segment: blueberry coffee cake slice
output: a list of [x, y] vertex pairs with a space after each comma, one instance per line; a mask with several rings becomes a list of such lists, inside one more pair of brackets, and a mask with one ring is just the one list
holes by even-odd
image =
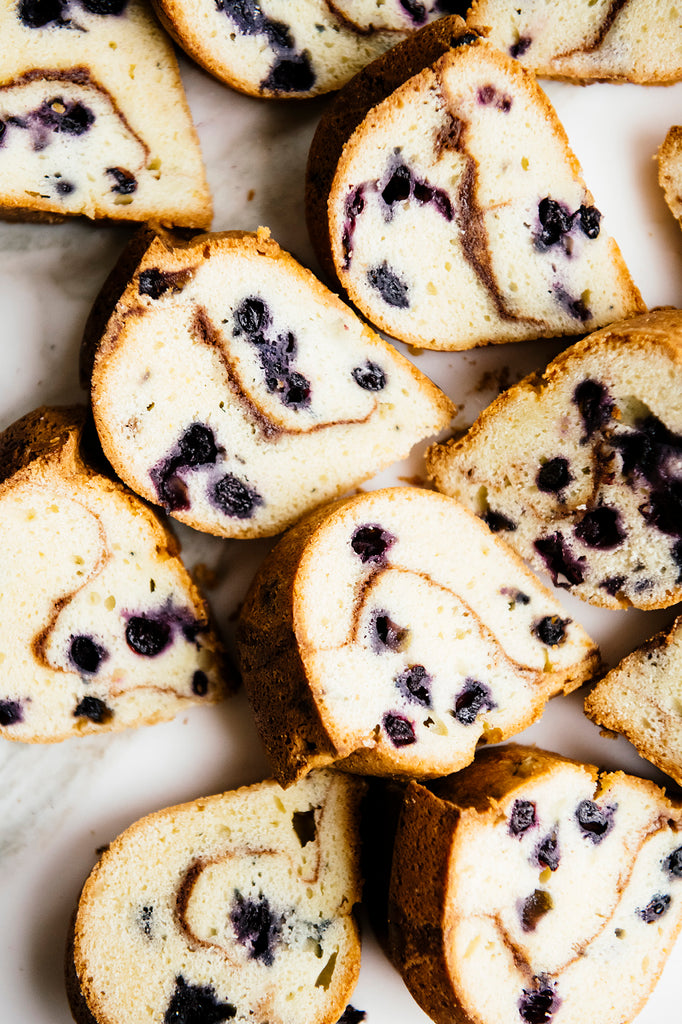
[[480, 416], [465, 436], [431, 448], [427, 453], [427, 470], [438, 489], [457, 498], [478, 514], [534, 567], [548, 572], [555, 584], [594, 604], [614, 608], [633, 606], [646, 609], [671, 606], [682, 597], [682, 311], [660, 310], [606, 327], [573, 345], [551, 362], [543, 374], [535, 373], [499, 396]]
[[460, 18], [447, 18], [431, 24], [366, 68], [344, 89], [320, 121], [309, 153], [307, 184], [308, 221], [311, 238], [326, 272], [335, 277], [367, 319], [394, 337], [421, 347], [450, 350], [533, 338], [580, 334], [646, 309], [616, 245], [608, 233], [553, 107], [534, 79], [521, 65], [466, 29]]
[[466, 509], [442, 495], [419, 488], [399, 487], [365, 493], [318, 511], [285, 535], [263, 563], [244, 602], [236, 635], [243, 681], [276, 776], [285, 784], [314, 767], [338, 761], [344, 768], [366, 774], [423, 777], [444, 775], [471, 763], [478, 742], [497, 742], [519, 732], [539, 717], [549, 697], [575, 689], [598, 669], [596, 645], [510, 550]]
[[658, 177], [659, 185], [663, 190], [665, 201], [676, 219], [682, 225], [682, 127], [674, 124], [667, 133], [665, 138], [658, 151], [657, 157], [658, 165]]
[[153, 221], [177, 226], [209, 227], [213, 212], [199, 146], [172, 46], [144, 0], [2, 0], [0, 16], [0, 217], [12, 219], [60, 219], [68, 214], [128, 221]]
[[283, 98], [308, 97], [338, 89], [366, 64], [420, 27], [447, 14], [467, 12], [468, 0], [294, 0], [154, 0], [154, 5], [163, 24], [190, 56], [216, 77], [236, 89], [255, 96]]
[[224, 1020], [240, 1024], [337, 1024], [355, 985], [360, 965], [360, 939], [353, 911], [360, 899], [358, 819], [362, 782], [349, 776], [321, 771], [285, 790], [269, 781], [156, 812], [136, 822], [109, 845], [86, 882], [80, 898], [67, 969], [67, 983], [73, 1015], [80, 1024], [218, 1024]]
[[417, 1003], [439, 1024], [578, 1024], [582, 1021], [629, 1022], [639, 1013], [654, 987], [682, 924], [682, 811], [655, 784], [620, 772], [608, 773], [539, 749], [514, 745], [483, 751], [465, 771], [427, 786], [414, 782], [408, 787], [396, 840], [390, 888], [388, 925], [392, 957]]
[[92, 446], [93, 428], [86, 429], [84, 408], [40, 408], [9, 427], [0, 437], [0, 533], [3, 545], [0, 591], [0, 616], [4, 627], [0, 639], [0, 736], [26, 742], [50, 742], [88, 733], [110, 731], [167, 720], [194, 704], [218, 701], [228, 689], [220, 646], [209, 620], [207, 607], [177, 555], [177, 544], [158, 517], [145, 504], [101, 469]]
[[94, 415], [104, 451], [121, 478], [139, 494], [195, 528], [222, 536], [249, 537], [275, 534], [324, 501], [332, 499], [410, 452], [413, 445], [449, 425], [455, 409], [446, 397], [408, 361], [384, 341], [261, 229], [257, 234], [237, 232], [197, 236], [187, 243], [166, 235], [139, 237], [106, 286], [87, 327], [83, 353], [83, 376], [90, 381]]
[[682, 28], [682, 12], [676, 0], [591, 0], [584, 4], [572, 0], [473, 0], [466, 22], [473, 29], [485, 32], [491, 42], [540, 76], [588, 82], [599, 81], [618, 81], [645, 84], [674, 83], [682, 78], [682, 56], [679, 45]]

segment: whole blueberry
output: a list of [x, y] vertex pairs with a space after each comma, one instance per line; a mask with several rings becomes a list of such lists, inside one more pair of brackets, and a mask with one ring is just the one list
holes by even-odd
[[69, 650], [69, 658], [76, 668], [88, 674], [93, 674], [97, 672], [101, 663], [107, 656], [106, 650], [91, 637], [86, 635], [79, 635], [72, 638]]
[[145, 616], [132, 616], [128, 622], [125, 632], [125, 636], [129, 647], [137, 654], [147, 657], [153, 657], [161, 653], [168, 645], [171, 639], [171, 629], [169, 624], [161, 619]]
[[214, 504], [226, 515], [240, 519], [246, 519], [252, 517], [256, 509], [265, 503], [256, 490], [232, 474], [227, 474], [213, 486], [212, 495]]
[[351, 373], [353, 378], [358, 385], [365, 390], [373, 392], [382, 390], [386, 385], [386, 376], [384, 371], [375, 363], [368, 360], [365, 364], [354, 368]]
[[378, 524], [366, 524], [356, 528], [351, 538], [350, 543], [351, 548], [363, 564], [372, 563], [381, 563], [385, 561], [387, 552], [397, 538]]
[[88, 695], [81, 700], [76, 707], [73, 713], [75, 717], [84, 717], [97, 724], [103, 724], [109, 721], [113, 717], [113, 712], [102, 699]]

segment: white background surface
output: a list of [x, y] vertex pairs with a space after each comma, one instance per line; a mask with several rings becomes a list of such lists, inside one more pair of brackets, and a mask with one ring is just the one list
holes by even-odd
[[[242, 695], [217, 708], [197, 708], [169, 724], [113, 736], [90, 737], [44, 748], [0, 741], [0, 1024], [70, 1024], [63, 982], [63, 948], [69, 920], [81, 884], [95, 861], [96, 851], [137, 818], [157, 808], [262, 779], [268, 768]], [[76, 359], [82, 326], [98, 289], [130, 233], [129, 229], [76, 222], [60, 225], [0, 225], [0, 429], [39, 404], [80, 400]], [[682, 85], [665, 88], [599, 85], [584, 87], [546, 83], [608, 228], [618, 241], [647, 305], [682, 305], [682, 233], [665, 205], [656, 180], [654, 156], [671, 123], [682, 123]], [[266, 224], [277, 241], [315, 269], [303, 218], [303, 178], [308, 145], [327, 99], [279, 104], [240, 97], [184, 61], [181, 68], [202, 144], [215, 201], [214, 229], [253, 229]], [[457, 423], [465, 426], [495, 395], [499, 379], [511, 381], [544, 364], [567, 342], [538, 342], [457, 354], [423, 353], [413, 358], [460, 406]], [[622, 740], [604, 739], [582, 713], [582, 694], [553, 700], [541, 721], [521, 737], [568, 755], [665, 781]], [[255, 569], [271, 542], [221, 541], [181, 529], [185, 559], [191, 567], [201, 560], [218, 572], [218, 583], [208, 594], [230, 644], [234, 612]], [[367, 1013], [368, 1024], [418, 1024], [426, 1020], [366, 929], [361, 979], [351, 1002]], [[567, 610], [597, 638], [609, 665], [671, 620], [675, 610], [657, 613], [597, 611], [560, 594]], [[651, 999], [637, 1024], [671, 1024], [680, 1020], [681, 938]], [[421, 472], [420, 451], [409, 462], [393, 468], [368, 486], [395, 482]]]

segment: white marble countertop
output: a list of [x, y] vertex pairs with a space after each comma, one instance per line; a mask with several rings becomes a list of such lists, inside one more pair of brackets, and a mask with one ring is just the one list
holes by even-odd
[[[64, 941], [79, 889], [96, 858], [96, 851], [137, 818], [157, 808], [262, 779], [268, 768], [243, 695], [215, 707], [197, 708], [164, 725], [112, 736], [90, 737], [47, 747], [0, 742], [0, 1020], [25, 1024], [70, 1024], [63, 980]], [[59, 225], [0, 224], [0, 429], [39, 404], [83, 400], [76, 375], [81, 328], [95, 295], [131, 231], [125, 228], [73, 222]], [[648, 305], [682, 305], [682, 233], [662, 200], [653, 157], [670, 124], [682, 122], [682, 85], [664, 88], [546, 84], [597, 201]], [[285, 104], [263, 102], [233, 93], [184, 61], [183, 75], [202, 144], [215, 201], [214, 229], [249, 229], [266, 224], [278, 242], [314, 268], [303, 212], [303, 177], [308, 144], [327, 99]], [[468, 353], [422, 353], [416, 361], [460, 406], [458, 422], [465, 426], [496, 393], [496, 382], [511, 382], [549, 360], [564, 344], [543, 342], [490, 348]], [[663, 780], [652, 767], [636, 757], [626, 741], [604, 739], [582, 713], [582, 697], [578, 694], [552, 701], [541, 721], [521, 737], [568, 755]], [[270, 542], [222, 541], [181, 529], [185, 560], [191, 566], [202, 560], [217, 571], [218, 584], [208, 592], [229, 643], [234, 612], [256, 566]], [[368, 1024], [427, 1022], [366, 928], [362, 973], [352, 1004], [367, 1012]], [[610, 664], [669, 621], [675, 613], [599, 612], [560, 594], [569, 611], [599, 640]], [[679, 1021], [679, 980], [682, 970], [682, 944], [680, 940], [638, 1024]], [[410, 462], [394, 467], [369, 486], [390, 483], [419, 471], [419, 451]]]

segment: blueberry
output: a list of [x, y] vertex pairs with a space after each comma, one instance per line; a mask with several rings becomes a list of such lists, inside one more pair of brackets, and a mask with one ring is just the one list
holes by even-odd
[[[582, 583], [584, 576], [584, 571], [579, 559], [574, 558], [560, 533], [558, 532], [548, 537], [538, 538], [534, 543], [534, 547], [544, 560], [555, 586], [563, 587]], [[564, 577], [567, 583], [560, 581], [560, 577]]]
[[34, 29], [42, 27], [51, 22], [63, 21], [63, 15], [67, 6], [68, 0], [20, 0], [18, 11], [19, 18], [26, 27]]
[[374, 392], [382, 390], [386, 385], [387, 381], [385, 373], [377, 364], [368, 360], [364, 365], [353, 368], [351, 374], [356, 383], [362, 388], [369, 391]]
[[603, 808], [591, 800], [585, 799], [578, 804], [575, 814], [578, 825], [588, 839], [595, 845], [601, 842], [611, 830], [614, 824], [614, 817], [616, 806], [610, 805]]
[[301, 374], [297, 372], [293, 372], [284, 378], [284, 391], [282, 397], [285, 405], [294, 408], [301, 408], [309, 406], [311, 401], [311, 391], [310, 382]]
[[157, 300], [167, 291], [173, 286], [170, 277], [155, 267], [144, 270], [139, 274], [138, 281], [138, 290], [140, 295], [146, 295], [155, 300]]
[[80, 670], [88, 674], [93, 674], [97, 672], [101, 663], [107, 656], [105, 649], [90, 637], [85, 635], [80, 635], [72, 638], [69, 651], [69, 657], [72, 663]]
[[618, 546], [626, 538], [626, 533], [620, 521], [620, 515], [617, 509], [603, 505], [593, 510], [586, 512], [576, 526], [574, 531], [577, 538], [587, 546], [605, 550], [612, 549]]
[[600, 230], [601, 213], [596, 207], [581, 205], [578, 212], [580, 227], [584, 234], [591, 239], [598, 237]]
[[667, 856], [663, 862], [663, 869], [673, 877], [682, 878], [682, 846], [680, 846]]
[[200, 670], [196, 670], [193, 675], [191, 687], [193, 694], [202, 697], [206, 695], [209, 687], [208, 678], [204, 672]]
[[292, 49], [294, 45], [294, 41], [288, 26], [283, 22], [267, 19], [265, 20], [264, 29], [270, 44], [275, 50], [287, 50]]
[[[51, 116], [49, 122], [58, 132], [75, 136], [79, 136], [87, 132], [95, 120], [95, 115], [89, 108], [78, 102], [64, 104], [61, 98], [56, 98], [43, 105], [50, 108]], [[63, 113], [57, 114], [53, 109], [53, 105], [58, 103], [66, 107]]]
[[682, 532], [682, 482], [672, 482], [666, 488], [652, 491], [648, 501], [639, 506], [639, 511], [647, 523], [654, 526], [663, 533], [679, 537]]
[[385, 262], [368, 270], [366, 275], [369, 285], [378, 291], [387, 305], [402, 309], [409, 308], [410, 304], [407, 295], [408, 287]]
[[236, 327], [234, 331], [235, 336], [239, 335], [242, 331], [249, 336], [257, 335], [269, 326], [271, 319], [267, 305], [263, 300], [257, 297], [250, 297], [243, 300], [235, 311], [234, 316]]
[[223, 1003], [218, 1000], [215, 991], [211, 985], [200, 986], [189, 983], [179, 974], [175, 980], [175, 988], [163, 1020], [163, 1024], [220, 1024], [224, 1021], [232, 1019], [236, 1014], [236, 1007], [229, 1003]]
[[168, 645], [171, 639], [171, 629], [169, 624], [159, 619], [146, 616], [132, 616], [126, 626], [125, 635], [128, 646], [137, 654], [147, 657], [153, 657], [161, 653]]
[[451, 712], [456, 719], [463, 725], [469, 725], [473, 723], [478, 715], [483, 710], [491, 710], [497, 707], [496, 703], [493, 701], [491, 692], [488, 687], [472, 678], [466, 678], [464, 687], [455, 698], [454, 708]]
[[252, 488], [232, 474], [228, 473], [214, 485], [212, 492], [213, 503], [224, 513], [229, 516], [240, 519], [246, 519], [252, 517], [256, 509], [264, 504], [264, 500], [253, 487]]
[[459, 36], [452, 37], [450, 40], [450, 48], [456, 48], [462, 46], [470, 45], [478, 41], [479, 37], [477, 33], [469, 32], [470, 33], [465, 33]]
[[555, 831], [549, 833], [539, 842], [534, 851], [534, 857], [537, 863], [548, 868], [553, 872], [557, 870], [560, 862], [561, 856], [560, 848], [558, 838]]
[[541, 227], [541, 231], [538, 237], [541, 244], [545, 246], [550, 246], [556, 243], [566, 233], [571, 229], [571, 215], [564, 205], [546, 196], [539, 202], [538, 213]]
[[606, 578], [600, 582], [599, 587], [605, 590], [609, 595], [614, 596], [621, 590], [627, 581], [626, 575], [617, 575], [615, 576]]
[[570, 623], [570, 619], [562, 619], [556, 615], [545, 617], [533, 625], [532, 631], [543, 644], [552, 647], [562, 644], [566, 638], [566, 626]]
[[103, 724], [109, 721], [113, 716], [113, 712], [102, 699], [92, 696], [85, 696], [78, 704], [73, 713], [74, 717], [85, 717], [97, 724]]
[[55, 186], [55, 190], [59, 196], [64, 196], [72, 194], [76, 190], [76, 186], [71, 182], [64, 180], [58, 180]]
[[404, 9], [415, 25], [422, 25], [426, 19], [426, 9], [423, 3], [418, 0], [399, 0], [400, 6]]
[[556, 493], [563, 489], [570, 483], [573, 478], [569, 470], [569, 463], [567, 459], [563, 457], [556, 457], [543, 463], [536, 477], [536, 483], [539, 490], [548, 493]]
[[382, 610], [375, 613], [372, 622], [372, 646], [375, 651], [386, 649], [394, 652], [401, 650], [407, 638], [409, 630], [400, 626], [391, 619], [387, 612]]
[[366, 1019], [366, 1013], [353, 1007], [353, 1006], [349, 1004], [344, 1011], [337, 1024], [362, 1024]]
[[636, 910], [637, 915], [646, 923], [652, 923], [664, 915], [667, 911], [671, 902], [671, 897], [666, 894], [658, 894], [654, 895], [646, 907]]
[[23, 712], [23, 707], [21, 701], [9, 699], [0, 699], [0, 727], [10, 726], [22, 722], [24, 717]]
[[547, 1024], [558, 1008], [559, 1003], [554, 990], [540, 978], [536, 978], [539, 987], [532, 989], [524, 989], [518, 1004], [519, 1016], [528, 1024]]
[[133, 193], [137, 190], [138, 184], [137, 180], [133, 174], [120, 167], [112, 167], [107, 169], [106, 173], [114, 180], [114, 184], [109, 191], [122, 195], [128, 195]]
[[400, 202], [409, 198], [412, 185], [412, 177], [408, 168], [404, 165], [400, 165], [395, 169], [388, 182], [381, 193], [381, 196], [385, 203], [390, 206], [396, 202]]
[[266, 24], [266, 19], [260, 7], [258, 0], [217, 0], [218, 9], [224, 11], [235, 23], [241, 32], [248, 35], [263, 32]]
[[493, 533], [505, 531], [508, 532], [513, 532], [517, 529], [517, 525], [512, 519], [500, 512], [492, 509], [487, 509], [485, 513], [481, 517]]
[[488, 106], [492, 106], [504, 113], [508, 113], [512, 106], [512, 99], [508, 94], [499, 92], [493, 85], [488, 84], [479, 88], [478, 93], [478, 100], [481, 105]]
[[432, 679], [423, 665], [418, 664], [409, 666], [393, 680], [399, 691], [408, 702], [417, 703], [428, 708], [432, 707], [431, 692], [431, 685]]
[[118, 15], [122, 13], [127, 5], [128, 0], [80, 0], [80, 2], [85, 9], [91, 13], [102, 16], [111, 15]]
[[592, 317], [592, 312], [581, 295], [577, 298], [569, 293], [559, 285], [555, 285], [553, 292], [554, 297], [561, 306], [568, 312], [570, 316], [584, 324]]
[[0, 119], [0, 149], [4, 144], [7, 128], [6, 123]]
[[577, 386], [573, 395], [573, 401], [577, 405], [581, 415], [586, 433], [584, 440], [588, 439], [597, 430], [606, 424], [611, 418], [614, 405], [605, 386], [594, 380], [586, 379]]
[[682, 581], [682, 540], [678, 540], [673, 545], [671, 549], [671, 556], [673, 563], [677, 566], [678, 572], [675, 582], [678, 586]]
[[272, 92], [283, 93], [308, 92], [314, 87], [316, 76], [312, 68], [308, 55], [304, 52], [290, 57], [277, 59], [267, 76], [261, 83], [261, 88]]
[[145, 905], [140, 908], [139, 917], [140, 928], [147, 937], [151, 939], [152, 931], [153, 907], [149, 905]]
[[213, 431], [208, 427], [199, 423], [193, 423], [185, 431], [178, 443], [179, 455], [182, 466], [191, 467], [216, 463], [218, 456], [218, 452]]
[[516, 59], [524, 55], [527, 51], [532, 43], [532, 38], [528, 36], [520, 36], [518, 39], [509, 49], [510, 56]]
[[386, 553], [396, 540], [396, 537], [379, 525], [367, 524], [356, 528], [350, 540], [351, 549], [360, 559], [363, 564], [370, 563], [383, 563], [386, 557]]
[[539, 921], [553, 906], [553, 901], [550, 893], [544, 890], [536, 889], [523, 903], [521, 910], [521, 921], [523, 932], [529, 932], [534, 931]]
[[345, 205], [346, 221], [345, 219], [342, 235], [343, 264], [345, 269], [349, 268], [352, 254], [353, 240], [356, 219], [363, 211], [365, 207], [365, 201], [364, 197], [365, 185], [360, 185], [346, 198]]
[[249, 958], [270, 966], [274, 961], [274, 952], [281, 933], [281, 925], [272, 912], [268, 899], [262, 893], [256, 900], [244, 896], [235, 889], [233, 902], [229, 915], [238, 942], [246, 948]]
[[521, 799], [517, 799], [513, 804], [509, 824], [509, 830], [512, 835], [516, 836], [524, 834], [527, 830], [536, 824], [536, 806], [533, 802]]
[[403, 716], [393, 712], [389, 712], [384, 715], [382, 722], [383, 727], [392, 743], [397, 748], [410, 745], [416, 742], [416, 737], [413, 724], [408, 719]]

